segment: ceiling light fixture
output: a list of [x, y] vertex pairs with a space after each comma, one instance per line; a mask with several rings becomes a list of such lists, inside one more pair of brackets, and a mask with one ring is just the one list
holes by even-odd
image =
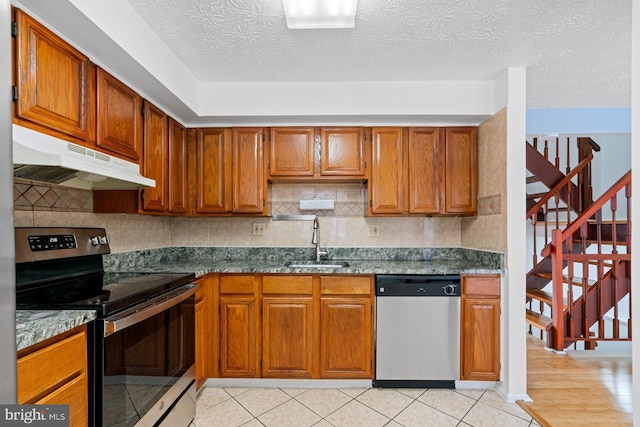
[[293, 29], [343, 28], [355, 28], [355, 16], [357, 4], [357, 0], [283, 0], [285, 15], [288, 28]]

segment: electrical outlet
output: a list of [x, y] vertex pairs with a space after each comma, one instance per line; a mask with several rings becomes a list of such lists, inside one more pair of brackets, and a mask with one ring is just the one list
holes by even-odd
[[263, 223], [252, 223], [252, 235], [257, 235], [261, 236], [265, 234], [265, 224]]
[[379, 225], [377, 224], [372, 224], [368, 226], [368, 236], [373, 237], [379, 237], [380, 235]]

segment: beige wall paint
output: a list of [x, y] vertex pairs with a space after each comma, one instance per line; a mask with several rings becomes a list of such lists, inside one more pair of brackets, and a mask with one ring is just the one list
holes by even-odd
[[[97, 214], [75, 210], [23, 206], [14, 211], [16, 226], [81, 226], [104, 227], [110, 237], [112, 253], [116, 253], [173, 246], [264, 247], [311, 247], [312, 221], [274, 221], [268, 218], [233, 217], [221, 218], [188, 218], [127, 214]], [[272, 194], [275, 213], [309, 213], [299, 211], [298, 204], [301, 198], [324, 198], [336, 200], [335, 210], [318, 212], [320, 224], [322, 246], [335, 247], [461, 247], [461, 218], [427, 218], [423, 217], [401, 218], [378, 218], [364, 217], [364, 206], [367, 200], [365, 187], [360, 184], [273, 184]], [[265, 234], [261, 236], [252, 236], [252, 225], [255, 221], [265, 223]], [[379, 225], [379, 237], [369, 237], [368, 225]]]
[[478, 127], [478, 191], [479, 201], [477, 218], [462, 218], [461, 223], [461, 246], [468, 248], [503, 252], [507, 250], [506, 235], [507, 218], [506, 213], [506, 193], [507, 115], [505, 107]]

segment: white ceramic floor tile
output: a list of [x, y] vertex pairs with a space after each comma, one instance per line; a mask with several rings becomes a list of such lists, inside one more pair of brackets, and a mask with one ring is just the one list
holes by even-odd
[[252, 388], [238, 387], [225, 387], [223, 388], [230, 396], [234, 397], [246, 392], [252, 390]]
[[416, 399], [426, 391], [428, 389], [418, 388], [395, 388], [396, 391], [414, 399]]
[[254, 388], [235, 397], [238, 402], [252, 414], [257, 417], [291, 399], [289, 395], [277, 388]]
[[323, 419], [317, 423], [312, 426], [314, 427], [333, 427], [330, 423]]
[[309, 388], [279, 388], [293, 398], [309, 390]]
[[417, 399], [419, 401], [426, 404], [451, 416], [461, 420], [476, 402], [475, 400], [451, 390], [445, 389], [429, 389]]
[[479, 400], [481, 397], [486, 391], [485, 389], [455, 389], [455, 392], [462, 394], [475, 400]]
[[224, 389], [217, 387], [205, 387], [198, 392], [196, 403], [197, 401], [197, 410], [216, 405], [230, 399], [231, 397]]
[[241, 427], [264, 427], [264, 423], [263, 425], [261, 422], [254, 418], [250, 421], [242, 425]]
[[339, 390], [344, 393], [353, 398], [354, 398], [370, 389], [368, 388], [340, 388]]
[[361, 427], [365, 426], [370, 427], [383, 426], [387, 424], [390, 420], [386, 417], [359, 402], [354, 400], [349, 403], [328, 416], [326, 419], [330, 424], [336, 427]]
[[463, 419], [464, 422], [475, 427], [529, 427], [530, 422], [516, 416], [503, 411], [492, 406], [481, 402], [477, 402]]
[[307, 407], [322, 417], [325, 417], [337, 410], [352, 400], [353, 399], [337, 389], [309, 389], [295, 399]]
[[194, 423], [199, 427], [238, 427], [252, 420], [254, 417], [236, 401], [231, 399], [217, 405], [205, 408], [197, 411]]
[[429, 406], [418, 401], [415, 401], [393, 419], [404, 427], [452, 427], [457, 425], [459, 420], [452, 417]]
[[321, 417], [300, 403], [294, 400], [291, 400], [261, 415], [258, 419], [263, 424], [268, 427], [309, 427], [321, 420]]
[[369, 390], [357, 397], [358, 401], [373, 409], [391, 419], [412, 403], [414, 399], [411, 398], [392, 389], [384, 388], [375, 388]]
[[531, 422], [532, 417], [518, 405], [514, 403], [510, 403], [506, 402], [500, 394], [493, 390], [487, 390], [478, 401], [495, 407], [501, 410]]

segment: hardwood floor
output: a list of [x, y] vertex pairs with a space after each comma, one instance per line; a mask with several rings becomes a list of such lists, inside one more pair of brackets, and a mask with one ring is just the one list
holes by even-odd
[[528, 334], [527, 339], [527, 371], [528, 395], [533, 399], [533, 403], [517, 402], [544, 427], [549, 426], [557, 427], [564, 426], [632, 426], [632, 362], [631, 353], [589, 351], [569, 352], [565, 355], [559, 355], [544, 349], [544, 342]]

